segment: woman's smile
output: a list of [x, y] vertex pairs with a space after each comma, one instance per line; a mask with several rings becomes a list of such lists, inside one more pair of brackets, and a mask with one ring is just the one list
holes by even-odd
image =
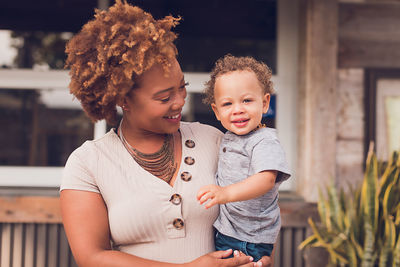
[[181, 117], [181, 113], [171, 116], [164, 117], [166, 120], [172, 123], [175, 123], [180, 122], [182, 115]]

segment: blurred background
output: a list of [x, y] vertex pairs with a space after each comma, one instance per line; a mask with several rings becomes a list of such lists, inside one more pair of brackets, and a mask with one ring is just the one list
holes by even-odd
[[[0, 137], [0, 166], [16, 166], [12, 168], [0, 168], [0, 175], [15, 177], [16, 173], [24, 172], [22, 166], [59, 167], [64, 165], [69, 154], [86, 140], [103, 135], [111, 126], [101, 122], [96, 126], [84, 115], [78, 102], [68, 92], [68, 70], [63, 69], [66, 56], [64, 52], [66, 42], [78, 31], [84, 23], [93, 17], [94, 8], [106, 9], [111, 3], [107, 1], [88, 0], [82, 1], [44, 1], [34, 2], [22, 0], [17, 2], [1, 4], [0, 19], [0, 68], [1, 72], [0, 95], [1, 123], [8, 126], [2, 129]], [[223, 1], [206, 1], [200, 2], [151, 0], [153, 1], [135, 1], [134, 3], [152, 14], [157, 19], [170, 15], [183, 17], [182, 23], [175, 28], [179, 36], [176, 43], [179, 51], [178, 59], [189, 83], [189, 94], [183, 117], [187, 121], [198, 121], [213, 125], [223, 130], [220, 124], [215, 119], [209, 107], [202, 103], [203, 84], [208, 78], [208, 74], [217, 58], [229, 53], [239, 56], [252, 56], [267, 63], [276, 74], [277, 42], [277, 4], [276, 0], [248, 1], [244, 6], [242, 1], [230, 1], [228, 5]], [[275, 127], [275, 95], [270, 110], [263, 120], [271, 127]], [[27, 180], [26, 185], [45, 184], [44, 178], [32, 178], [17, 176], [22, 180]], [[30, 172], [40, 170], [39, 176], [45, 177], [46, 168], [24, 168]], [[59, 177], [53, 177], [52, 187], [59, 182]], [[5, 170], [13, 172], [8, 175]]]
[[[268, 126], [276, 128], [293, 172], [293, 177], [281, 186], [281, 203], [284, 227], [277, 255], [276, 266], [311, 266], [296, 249], [297, 245], [306, 235], [307, 217], [313, 213], [318, 196], [318, 187], [333, 181], [339, 188], [357, 184], [362, 179], [369, 143], [374, 140], [378, 157], [385, 162], [392, 151], [400, 149], [400, 39], [400, 1], [396, 0], [212, 0], [196, 1], [174, 0], [129, 0], [160, 19], [165, 15], [182, 16], [183, 20], [176, 28], [179, 37], [176, 43], [179, 51], [178, 59], [189, 83], [187, 101], [183, 120], [207, 123], [222, 129], [209, 108], [201, 103], [203, 86], [216, 59], [228, 53], [238, 56], [252, 56], [265, 62], [273, 71], [273, 80], [276, 91], [269, 112], [264, 119]], [[20, 0], [10, 1], [0, 0], [0, 222], [39, 222], [60, 224], [60, 215], [56, 204], [62, 169], [70, 153], [85, 141], [102, 135], [112, 127], [103, 121], [94, 124], [85, 116], [78, 101], [69, 94], [68, 70], [63, 70], [65, 43], [94, 15], [94, 8], [104, 9], [113, 4], [113, 0], [40, 0], [36, 1]], [[0, 266], [18, 266], [15, 260], [5, 260], [6, 253], [0, 246]], [[0, 227], [0, 233], [14, 233], [11, 223], [7, 231]], [[53, 266], [47, 258], [45, 266]], [[44, 208], [32, 208], [33, 203]]]

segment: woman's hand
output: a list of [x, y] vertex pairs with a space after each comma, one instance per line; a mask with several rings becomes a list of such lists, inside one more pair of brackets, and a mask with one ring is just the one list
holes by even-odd
[[263, 256], [256, 264], [255, 266], [258, 267], [272, 267], [272, 262], [271, 257], [265, 256]]
[[232, 250], [231, 249], [224, 251], [217, 251], [209, 253], [199, 258], [188, 264], [188, 267], [202, 267], [206, 266], [219, 267], [253, 267], [254, 265], [252, 257], [245, 255], [238, 255], [232, 258], [224, 259], [232, 254]]
[[[253, 264], [254, 267], [272, 267], [272, 261], [271, 257], [267, 256], [263, 256], [260, 260], [254, 263]], [[239, 251], [234, 251], [234, 257], [235, 257], [246, 255], [243, 252]], [[243, 265], [246, 266], [248, 265]]]

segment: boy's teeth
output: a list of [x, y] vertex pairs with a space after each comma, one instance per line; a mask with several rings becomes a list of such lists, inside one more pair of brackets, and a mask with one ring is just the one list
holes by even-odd
[[179, 117], [179, 114], [178, 114], [174, 116], [170, 116], [167, 118], [174, 119], [175, 119]]

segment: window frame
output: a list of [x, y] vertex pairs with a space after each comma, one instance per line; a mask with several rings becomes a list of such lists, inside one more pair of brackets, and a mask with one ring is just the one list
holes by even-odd
[[[382, 121], [384, 112], [383, 110], [377, 110], [380, 108], [384, 108], [384, 106], [379, 104], [385, 94], [384, 88], [379, 88], [379, 81], [392, 80], [400, 81], [400, 68], [394, 68], [389, 69], [381, 68], [368, 68], [365, 70], [364, 101], [365, 122], [364, 135], [365, 133], [364, 147], [364, 168], [368, 154], [370, 143], [373, 142], [375, 147], [374, 148], [377, 154], [378, 158], [387, 161], [389, 156], [389, 155], [380, 150], [379, 142], [383, 142], [382, 137], [385, 136], [386, 130]], [[389, 95], [395, 95], [390, 93], [391, 94], [385, 93]], [[379, 89], [382, 91], [379, 94]], [[381, 133], [377, 134], [379, 130]]]

